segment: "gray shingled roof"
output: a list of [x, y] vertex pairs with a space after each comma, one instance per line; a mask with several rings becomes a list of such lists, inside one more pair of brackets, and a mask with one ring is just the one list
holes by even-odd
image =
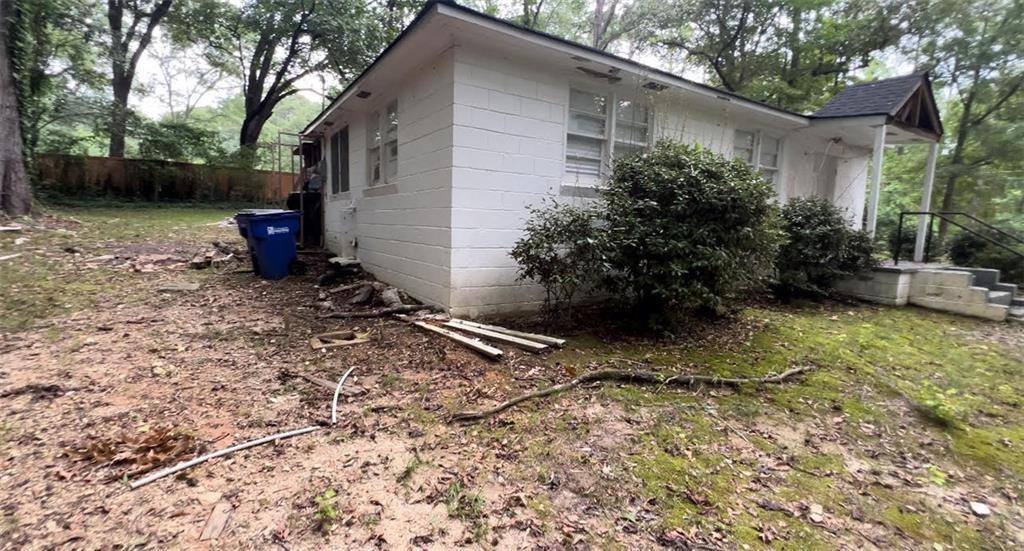
[[828, 103], [811, 116], [815, 118], [826, 118], [877, 115], [894, 115], [908, 97], [923, 82], [924, 74], [913, 74], [904, 76], [875, 81], [849, 86], [841, 91]]

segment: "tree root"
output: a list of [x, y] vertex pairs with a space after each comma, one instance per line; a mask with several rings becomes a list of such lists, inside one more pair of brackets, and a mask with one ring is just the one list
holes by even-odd
[[704, 384], [714, 386], [724, 386], [735, 387], [746, 384], [777, 384], [813, 369], [813, 366], [806, 366], [788, 370], [780, 374], [758, 378], [728, 378], [712, 376], [675, 374], [671, 375], [650, 371], [643, 371], [612, 369], [599, 370], [584, 374], [568, 382], [518, 396], [489, 409], [481, 411], [466, 411], [455, 413], [449, 418], [449, 422], [469, 422], [478, 421], [502, 412], [525, 401], [548, 396], [568, 390], [586, 383], [613, 381], [637, 384], [650, 384], [666, 386], [692, 386]]

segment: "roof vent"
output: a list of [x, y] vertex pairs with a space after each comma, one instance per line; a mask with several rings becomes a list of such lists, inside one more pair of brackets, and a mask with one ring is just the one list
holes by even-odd
[[643, 88], [654, 91], [658, 91], [658, 92], [666, 90], [669, 86], [653, 81], [649, 81], [643, 84]]
[[596, 70], [581, 66], [578, 66], [577, 69], [587, 75], [596, 78], [606, 79], [610, 83], [616, 83], [622, 80], [622, 77], [617, 76], [612, 74], [604, 73]]
[[356, 97], [360, 98], [361, 99], [365, 99], [371, 96], [372, 93], [368, 91], [362, 90], [356, 93]]

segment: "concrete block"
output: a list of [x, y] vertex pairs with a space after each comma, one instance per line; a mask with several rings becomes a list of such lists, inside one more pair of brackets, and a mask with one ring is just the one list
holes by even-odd
[[1007, 306], [1010, 306], [1013, 298], [1013, 296], [1010, 292], [1000, 291], [988, 291], [988, 302], [991, 304], [995, 304]]
[[947, 270], [956, 271], [969, 273], [975, 275], [974, 285], [985, 287], [991, 289], [999, 282], [1000, 276], [999, 270], [992, 269], [976, 268], [958, 267], [954, 266]]
[[997, 321], [1005, 321], [1009, 311], [1009, 307], [1000, 305], [984, 304], [966, 304], [962, 302], [945, 300], [937, 297], [921, 297], [911, 297], [908, 303], [928, 308], [974, 317], [982, 318]]
[[494, 90], [488, 91], [488, 105], [490, 110], [508, 114], [521, 115], [521, 99], [517, 96]]

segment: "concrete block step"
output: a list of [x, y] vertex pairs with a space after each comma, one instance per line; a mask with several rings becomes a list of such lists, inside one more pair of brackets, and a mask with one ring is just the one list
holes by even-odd
[[1024, 307], [1024, 297], [1019, 297], [1019, 296], [1014, 298], [1011, 302], [1011, 306], [1016, 307]]
[[999, 291], [988, 291], [987, 298], [989, 304], [996, 304], [1006, 306], [1010, 306], [1013, 299], [1013, 295], [1011, 292]]
[[1024, 322], [1024, 306], [1016, 306], [1010, 308], [1007, 316], [1007, 320], [1009, 321]]
[[975, 276], [973, 285], [980, 286], [992, 289], [999, 283], [1000, 274], [999, 270], [982, 268], [973, 268], [954, 266], [947, 269], [949, 270], [969, 273]]

